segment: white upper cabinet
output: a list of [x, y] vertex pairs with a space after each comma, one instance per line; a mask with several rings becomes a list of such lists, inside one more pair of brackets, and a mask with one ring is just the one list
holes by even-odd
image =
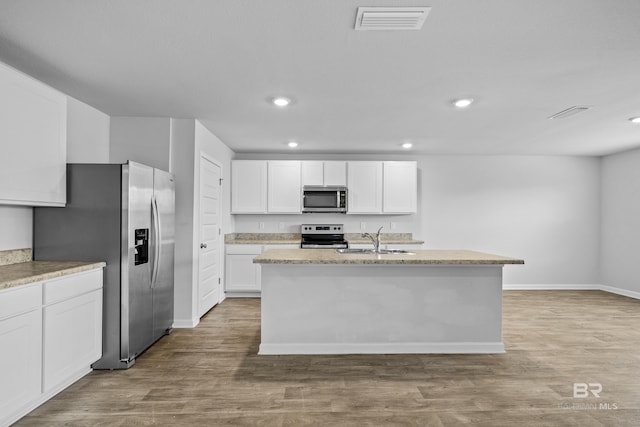
[[231, 185], [232, 189], [231, 194], [232, 213], [266, 213], [267, 209], [267, 162], [258, 160], [240, 160], [232, 162], [231, 177]]
[[302, 161], [302, 185], [337, 186], [345, 186], [347, 181], [346, 174], [346, 161]]
[[382, 212], [382, 193], [383, 175], [382, 162], [376, 161], [349, 161], [347, 167], [348, 205], [348, 214], [373, 214]]
[[417, 212], [417, 163], [413, 161], [357, 161], [348, 163], [348, 194], [349, 200], [348, 213], [353, 214], [409, 214]]
[[232, 214], [250, 214], [283, 213], [292, 214], [301, 213], [301, 161], [236, 160], [232, 162], [231, 179]]
[[391, 213], [408, 214], [417, 212], [417, 163], [414, 161], [385, 161], [383, 164], [383, 213]]
[[347, 173], [346, 162], [342, 161], [326, 161], [323, 166], [324, 178], [324, 185], [346, 186], [347, 182], [347, 178], [346, 173]]
[[324, 185], [324, 175], [323, 166], [324, 162], [320, 161], [301, 161], [302, 186], [311, 185], [320, 186]]
[[268, 198], [267, 196], [268, 213], [288, 213], [292, 214], [301, 213], [301, 161], [268, 161]]
[[65, 95], [5, 65], [0, 63], [0, 155], [0, 204], [35, 206], [64, 206], [66, 202], [66, 131], [67, 99]]
[[304, 185], [331, 185], [348, 186], [348, 214], [411, 214], [417, 212], [417, 163], [412, 161], [295, 161], [237, 160], [232, 162], [232, 214], [301, 214], [301, 190]]

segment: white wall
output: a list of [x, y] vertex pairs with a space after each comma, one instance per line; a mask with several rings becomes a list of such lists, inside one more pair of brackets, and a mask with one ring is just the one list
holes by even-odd
[[197, 288], [194, 284], [197, 279], [197, 270], [194, 261], [196, 243], [194, 239], [194, 214], [195, 128], [193, 119], [171, 119], [171, 171], [175, 177], [175, 201], [176, 205], [175, 218], [176, 235], [175, 240], [174, 297], [174, 326], [182, 327], [195, 326], [198, 321], [197, 316], [193, 314], [197, 312]]
[[130, 160], [148, 165], [162, 170], [169, 171], [171, 162], [170, 135], [170, 118], [128, 117], [111, 117], [110, 136], [110, 145], [109, 162], [114, 163], [124, 163]]
[[98, 110], [73, 98], [68, 98], [67, 109], [67, 163], [109, 163], [110, 128], [110, 117]]
[[[69, 96], [67, 106], [67, 162], [104, 163], [108, 161], [109, 143], [109, 116], [92, 107]], [[0, 250], [6, 250], [32, 247], [33, 208], [27, 207], [0, 206]]]
[[634, 292], [636, 297], [640, 297], [640, 273], [637, 266], [640, 259], [640, 251], [638, 243], [640, 239], [640, 149], [603, 157], [602, 163], [602, 225], [601, 229], [602, 249], [602, 281], [603, 285]]
[[429, 248], [465, 248], [521, 258], [525, 260], [525, 266], [505, 266], [504, 273], [504, 284], [599, 284], [599, 248], [600, 196], [599, 183], [600, 167], [598, 158], [525, 156], [428, 156], [420, 160], [422, 194], [421, 207], [421, 232]]
[[[419, 214], [402, 216], [330, 215], [235, 215], [236, 232], [298, 232], [297, 225], [303, 222], [343, 222], [347, 233], [359, 233], [361, 222], [366, 222], [366, 231], [376, 230], [379, 225], [385, 225], [383, 232], [414, 232], [414, 237], [424, 240], [426, 248], [473, 249], [526, 259], [524, 266], [507, 266], [504, 270], [504, 284], [572, 284], [599, 284], [600, 162], [598, 158], [574, 157], [515, 156], [370, 156], [330, 156], [336, 158], [374, 160], [417, 160], [419, 172]], [[242, 154], [237, 158], [297, 158], [294, 156], [283, 156]], [[299, 159], [321, 158], [327, 156], [306, 156]], [[396, 222], [396, 230], [391, 230], [391, 222]], [[264, 229], [259, 228], [260, 222], [264, 222]]]
[[[221, 165], [224, 180], [223, 185], [221, 217], [223, 234], [233, 231], [233, 219], [230, 213], [230, 163], [234, 153], [198, 121], [191, 119], [171, 119], [171, 169], [176, 178], [176, 223], [175, 260], [175, 294], [174, 311], [175, 327], [195, 325], [199, 321], [198, 312], [198, 277], [199, 229], [199, 200], [198, 195], [200, 172], [199, 165], [200, 153], [204, 153]], [[224, 278], [224, 264], [221, 258], [221, 273]]]
[[0, 250], [7, 250], [27, 248], [32, 248], [32, 235], [33, 209], [29, 207], [15, 206], [8, 206], [0, 205]]

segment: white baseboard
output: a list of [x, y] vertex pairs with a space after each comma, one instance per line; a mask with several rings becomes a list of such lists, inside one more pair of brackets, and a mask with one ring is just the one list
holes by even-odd
[[604, 285], [600, 287], [601, 290], [612, 293], [636, 299], [640, 299], [640, 292], [633, 291], [620, 288], [618, 288]]
[[599, 290], [624, 296], [636, 299], [640, 299], [640, 292], [633, 291], [599, 284], [503, 284], [503, 290]]
[[193, 328], [199, 324], [200, 320], [201, 319], [198, 318], [194, 319], [174, 319], [173, 326], [173, 328], [177, 329], [180, 328]]
[[234, 292], [226, 291], [224, 296], [231, 298], [252, 298], [261, 297], [261, 292]]
[[[640, 299], [640, 292], [632, 291], [620, 288], [596, 284], [503, 284], [503, 290], [600, 290], [637, 299]], [[247, 297], [256, 298], [261, 296], [260, 292], [226, 292], [224, 296], [231, 298], [240, 298]], [[192, 326], [173, 326], [177, 328], [180, 327], [194, 327]]]
[[405, 343], [399, 342], [397, 343], [302, 343], [298, 344], [276, 343], [261, 343], [259, 349], [259, 355], [282, 355], [305, 354], [496, 354], [505, 352], [503, 342], [446, 342], [424, 343]]
[[600, 290], [601, 286], [597, 284], [503, 284], [503, 290]]

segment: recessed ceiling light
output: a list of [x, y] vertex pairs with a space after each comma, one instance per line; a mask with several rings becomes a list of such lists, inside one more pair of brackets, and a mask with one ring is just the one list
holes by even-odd
[[294, 141], [289, 141], [287, 145], [291, 148], [296, 148], [298, 145], [298, 143]]
[[453, 102], [453, 106], [454, 105], [459, 108], [463, 108], [467, 107], [472, 104], [473, 100], [472, 98], [464, 98], [462, 99], [458, 99]]
[[636, 124], [640, 124], [640, 116], [638, 117], [634, 117], [629, 119], [630, 122], [631, 120], [631, 122]]
[[403, 149], [408, 149], [412, 148], [412, 146], [413, 144], [409, 142], [406, 142], [401, 145]]
[[287, 106], [291, 103], [291, 99], [286, 97], [277, 97], [272, 100], [273, 104], [279, 107], [283, 107]]

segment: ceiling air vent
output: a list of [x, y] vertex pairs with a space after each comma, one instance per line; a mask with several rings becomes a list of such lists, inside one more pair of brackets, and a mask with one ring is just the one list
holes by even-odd
[[355, 30], [420, 30], [429, 13], [431, 7], [359, 7], [357, 13], [355, 26]]
[[575, 106], [568, 108], [557, 113], [547, 118], [552, 119], [561, 119], [569, 117], [588, 110], [592, 107], [589, 106]]

